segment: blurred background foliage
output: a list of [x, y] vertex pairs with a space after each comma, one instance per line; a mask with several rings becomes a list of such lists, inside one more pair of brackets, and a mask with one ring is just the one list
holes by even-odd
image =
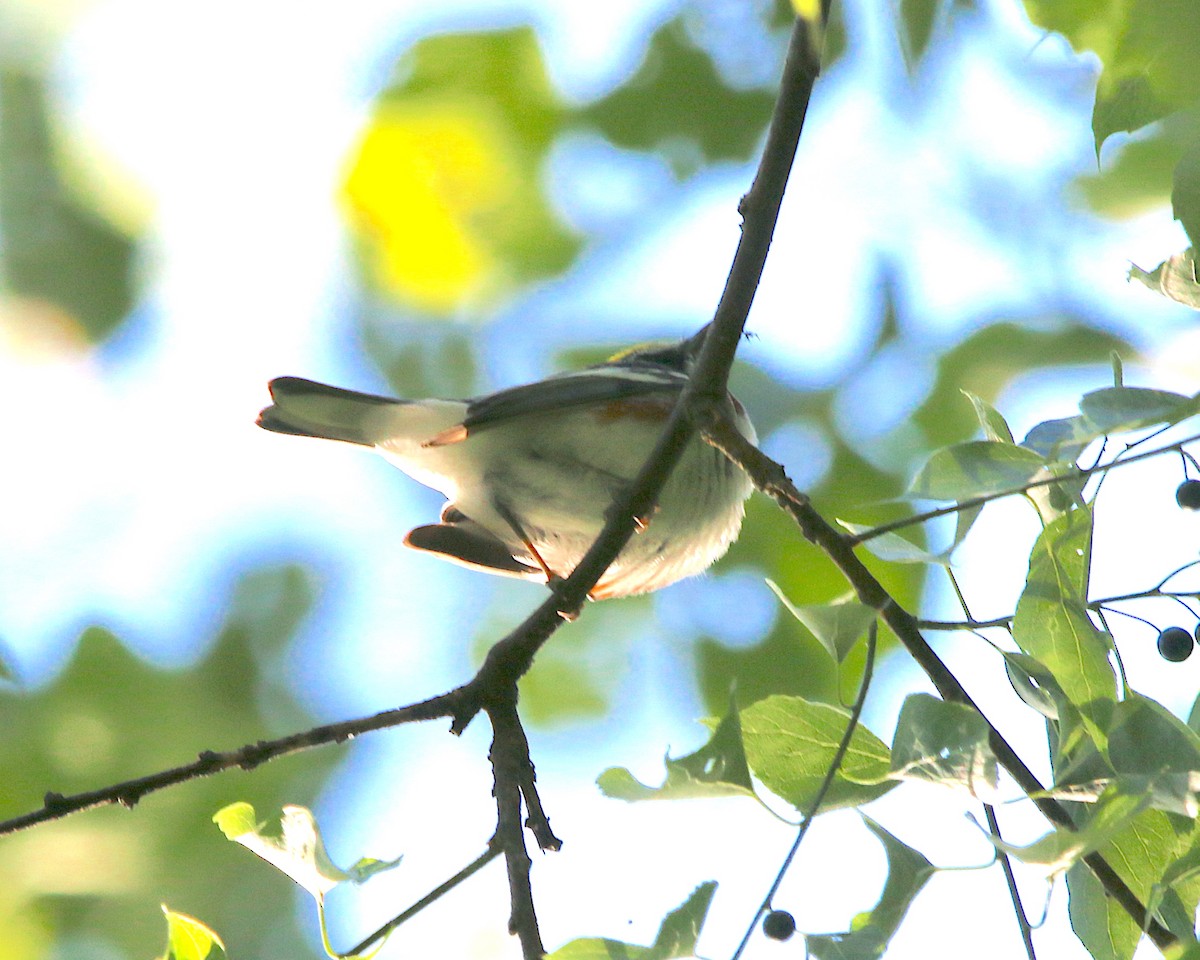
[[[408, 526], [437, 506], [378, 472], [364, 488], [319, 486], [320, 498], [299, 502], [289, 490], [328, 450], [298, 461], [257, 434], [226, 450], [208, 432], [249, 428], [267, 375], [306, 372], [407, 396], [463, 396], [600, 359], [628, 340], [695, 330], [707, 313], [643, 301], [661, 267], [647, 249], [694, 232], [686, 212], [720, 191], [729, 229], [761, 144], [792, 11], [787, 3], [664, 2], [629, 28], [628, 55], [609, 66], [606, 82], [566, 89], [545, 55], [553, 12], [529, 17], [502, 4], [458, 13], [453, 29], [399, 12], [356, 37], [373, 59], [348, 96], [354, 107], [326, 132], [305, 109], [247, 127], [266, 136], [307, 125], [333, 144], [324, 187], [341, 220], [322, 221], [337, 272], [318, 293], [307, 292], [305, 261], [268, 266], [268, 251], [314, 225], [272, 202], [272, 179], [252, 164], [258, 141], [214, 145], [249, 182], [234, 189], [217, 177], [171, 187], [106, 152], [80, 117], [77, 66], [95, 43], [179, 43], [167, 14], [145, 12], [141, 36], [96, 30], [110, 6], [102, 0], [54, 10], [9, 1], [0, 25], [0, 340], [15, 393], [5, 395], [9, 419], [36, 421], [65, 378], [88, 378], [102, 395], [136, 399], [120, 411], [180, 492], [155, 522], [176, 553], [113, 556], [145, 474], [127, 474], [107, 447], [68, 468], [31, 450], [20, 471], [68, 470], [67, 488], [114, 486], [114, 512], [78, 540], [44, 538], [57, 551], [84, 556], [91, 570], [54, 582], [73, 562], [37, 558], [42, 538], [13, 523], [0, 527], [9, 570], [46, 569], [44, 608], [15, 575], [0, 602], [0, 635], [18, 680], [0, 692], [1, 817], [36, 808], [46, 790], [68, 793], [187, 761], [191, 756], [443, 691], [540, 597], [536, 590], [402, 559], [389, 511]], [[1132, 321], [1124, 303], [1101, 302], [1061, 250], [1087, 234], [1123, 235], [1104, 218], [1148, 214], [1170, 230], [1167, 202], [1196, 238], [1198, 10], [1192, 2], [1096, 4], [1027, 0], [1028, 16], [1104, 62], [1093, 127], [1098, 169], [1076, 143], [1044, 169], [988, 167], [966, 151], [937, 161], [962, 167], [939, 182], [963, 232], [1003, 247], [923, 274], [908, 260], [919, 253], [872, 202], [906, 190], [887, 138], [861, 143], [879, 177], [838, 187], [836, 220], [869, 225], [858, 247], [820, 237], [802, 275], [757, 311], [733, 389], [754, 415], [760, 435], [827, 515], [866, 524], [903, 515], [905, 481], [924, 452], [976, 434], [965, 389], [996, 403], [1015, 383], [1161, 349], [1193, 321], [1180, 309], [1152, 302]], [[742, 537], [712, 575], [662, 594], [592, 607], [539, 660], [523, 687], [523, 707], [550, 749], [565, 748], [580, 779], [600, 770], [575, 744], [636, 741], [658, 756], [673, 725], [769, 694], [787, 692], [834, 702], [854, 683], [856, 666], [835, 677], [795, 620], [779, 617], [761, 579], [772, 578], [795, 604], [839, 597], [845, 584], [775, 509], [753, 499]], [[154, 796], [133, 811], [99, 810], [3, 842], [0, 959], [152, 957], [163, 937], [158, 901], [207, 920], [241, 956], [292, 957], [314, 952], [287, 908], [291, 891], [218, 840], [208, 817], [227, 801], [344, 805], [363, 786], [330, 779], [346, 752], [325, 750]], [[896, 11], [836, 6], [827, 49], [828, 78], [818, 89], [803, 151], [819, 154], [838, 118], [822, 97], [865, 98], [889, 111], [889, 136], [934, 143], [956, 56], [1030, 27], [972, 0], [902, 0]], [[1063, 118], [1087, 102], [1095, 69], [1059, 52], [1032, 64], [1022, 40], [1007, 40], [1007, 81]], [[129, 385], [174, 338], [187, 345], [198, 328], [164, 280], [184, 262], [202, 270], [212, 349], [193, 370], [165, 366], [144, 396]], [[244, 27], [254, 69], [237, 74], [248, 98], [293, 70], [271, 29], [293, 14], [269, 7]], [[921, 281], [936, 294], [988, 273], [999, 255], [1023, 290], [931, 309]], [[718, 255], [675, 263], [664, 283], [717, 292], [731, 245], [723, 234]], [[186, 202], [222, 209], [216, 240], [183, 244], [167, 225]], [[915, 607], [925, 589], [925, 567], [867, 560], [896, 598]], [[797, 232], [822, 229], [805, 205], [827, 188], [802, 163], [792, 190], [806, 198], [784, 212]], [[278, 300], [241, 309], [234, 288], [246, 249], [264, 259], [243, 269]], [[114, 424], [56, 422], [21, 435], [54, 445]], [[326, 305], [305, 322], [287, 315], [289, 285]], [[184, 485], [202, 462], [239, 485], [236, 498], [215, 480]], [[826, 286], [862, 292], [860, 311], [823, 302]], [[110, 596], [85, 586], [100, 573], [137, 583]], [[185, 448], [166, 443], [163, 429], [198, 430], [206, 435]], [[184, 612], [138, 620], [147, 595]], [[785, 282], [805, 256], [779, 239]], [[828, 326], [844, 333], [823, 361], [815, 344]], [[223, 495], [221, 521], [186, 518]], [[239, 405], [229, 421], [216, 397], [226, 383]], [[323, 48], [321, 23], [310, 23], [305, 56]], [[183, 620], [165, 653], [155, 630]], [[196, 116], [196, 138], [223, 129]], [[240, 577], [230, 596], [213, 585]]]

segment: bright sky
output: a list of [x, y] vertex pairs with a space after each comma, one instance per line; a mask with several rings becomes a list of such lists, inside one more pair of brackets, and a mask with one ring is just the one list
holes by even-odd
[[[136, 651], [160, 664], [200, 657], [238, 575], [281, 555], [312, 561], [329, 584], [289, 666], [298, 690], [322, 717], [340, 718], [435, 693], [466, 677], [479, 621], [495, 636], [541, 598], [538, 588], [483, 578], [398, 548], [405, 531], [435, 514], [439, 500], [368, 455], [264, 434], [252, 425], [270, 377], [292, 372], [368, 390], [381, 386], [351, 332], [355, 296], [333, 197], [339, 170], [396, 53], [430, 29], [534, 22], [555, 79], [570, 96], [597, 96], [635, 67], [648, 29], [675, 10], [675, 3], [469, 3], [366, 2], [337, 6], [263, 0], [193, 4], [98, 0], [70, 31], [55, 63], [69, 117], [150, 196], [155, 211], [147, 261], [147, 298], [121, 335], [94, 354], [36, 349], [11, 329], [0, 331], [0, 405], [38, 413], [9, 422], [7, 442], [35, 469], [5, 472], [6, 500], [23, 508], [0, 517], [0, 638], [24, 677], [41, 683], [60, 667], [84, 624], [106, 622]], [[986, 316], [1020, 315], [1047, 301], [1097, 307], [1114, 328], [1143, 343], [1167, 344], [1192, 318], [1123, 281], [1128, 259], [1150, 266], [1185, 244], [1165, 212], [1114, 229], [1080, 215], [1054, 236], [1030, 217], [1061, 222], [1059, 185], [1091, 162], [1087, 105], [1095, 67], [1020, 23], [1013, 4], [994, 2], [957, 18], [963, 41], [924, 78], [944, 95], [919, 108], [880, 27], [868, 30], [868, 58], [839, 64], [819, 86], [760, 295], [745, 356], [795, 385], [827, 385], [842, 376], [877, 314], [872, 258], [903, 259], [901, 293], [915, 318], [945, 344]], [[708, 876], [723, 877], [703, 949], [727, 956], [789, 842], [790, 832], [741, 801], [724, 801], [717, 813], [670, 804], [629, 807], [599, 797], [591, 778], [607, 765], [627, 765], [648, 782], [661, 779], [661, 752], [687, 750], [703, 739], [694, 692], [667, 704], [655, 691], [689, 664], [687, 634], [720, 621], [703, 607], [716, 596], [769, 623], [774, 605], [756, 578], [720, 570], [701, 587], [684, 583], [655, 599], [656, 617], [612, 663], [620, 720], [538, 734], [539, 777], [565, 851], [536, 861], [536, 886], [548, 944], [588, 932], [648, 943], [662, 915]], [[648, 160], [621, 157], [602, 145], [575, 140], [555, 156], [553, 190], [570, 217], [615, 220], [571, 275], [508, 307], [481, 336], [487, 382], [499, 387], [549, 372], [543, 357], [574, 341], [636, 339], [694, 328], [712, 313], [737, 237], [736, 200], [749, 184], [751, 167], [720, 167], [678, 187]], [[406, 855], [418, 875], [472, 859], [486, 838], [489, 814], [482, 728], [450, 743], [440, 729], [361, 742], [327, 800], [335, 857]], [[918, 903], [888, 956], [927, 957], [930, 943], [1016, 943], [989, 873], [940, 875]], [[826, 875], [854, 818], [841, 814], [814, 832], [783, 893], [804, 929], [840, 929], [876, 892], [860, 874]], [[398, 956], [517, 956], [504, 930], [506, 902], [496, 868], [472, 881], [471, 909], [418, 922], [392, 948]], [[987, 849], [953, 797], [911, 789], [926, 816], [910, 831], [904, 801], [888, 798], [874, 814], [940, 863], [984, 863]], [[866, 439], [920, 400], [921, 357], [895, 357], [847, 394], [848, 430]], [[633, 211], [649, 175], [674, 213], [636, 233], [581, 172], [603, 168]], [[1063, 414], [1046, 408], [1104, 380], [1094, 370], [1078, 382], [1037, 385], [1035, 404], [1013, 393], [1013, 425]], [[995, 235], [983, 232], [961, 212], [984, 189], [997, 189]], [[398, 880], [381, 878], [363, 894], [373, 918], [391, 910]], [[361, 784], [385, 761], [403, 775], [368, 795]], [[1069, 939], [1045, 946], [1046, 956], [1081, 956]], [[882, 880], [882, 856], [865, 841], [862, 856]], [[882, 734], [899, 704], [874, 707]], [[1156, 511], [1140, 529], [1179, 525]], [[446, 796], [473, 798], [474, 809], [447, 808]], [[619, 608], [588, 610], [620, 627]], [[992, 610], [991, 590], [978, 586], [979, 609]], [[1185, 389], [1194, 369], [1161, 386]], [[329, 640], [359, 637], [351, 650]], [[965, 897], [947, 911], [950, 889]]]

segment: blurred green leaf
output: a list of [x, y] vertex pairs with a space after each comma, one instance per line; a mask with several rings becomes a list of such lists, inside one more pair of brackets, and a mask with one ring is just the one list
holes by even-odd
[[1094, 713], [1095, 706], [1110, 703], [1116, 699], [1116, 679], [1108, 659], [1108, 643], [1089, 618], [1085, 603], [1090, 569], [1092, 520], [1090, 510], [1082, 506], [1070, 510], [1044, 528], [1032, 549], [1027, 583], [1018, 603], [1013, 623], [1013, 635], [1019, 647], [1047, 668], [1069, 701], [1079, 708], [1094, 735], [1102, 737], [1099, 718]]
[[641, 783], [625, 768], [609, 768], [598, 777], [597, 784], [606, 796], [627, 801], [659, 799], [688, 799], [736, 795], [755, 796], [743, 746], [739, 714], [735, 706], [731, 705], [730, 712], [720, 720], [708, 742], [697, 751], [677, 759], [665, 758], [667, 778], [659, 788], [651, 787]]
[[167, 950], [160, 960], [222, 960], [226, 955], [224, 944], [219, 936], [202, 922], [193, 917], [173, 911], [163, 905], [162, 909], [166, 919], [168, 928], [168, 941]]
[[905, 700], [899, 716], [891, 750], [891, 768], [894, 776], [964, 788], [972, 794], [987, 799], [995, 792], [997, 783], [997, 762], [990, 745], [988, 724], [977, 710], [959, 704], [949, 703], [927, 694], [911, 694]]
[[1156, 129], [1126, 143], [1098, 169], [1080, 177], [1074, 185], [1093, 211], [1110, 217], [1125, 218], [1139, 215], [1162, 206], [1169, 201], [1175, 169], [1186, 148], [1180, 137], [1167, 129]]
[[[205, 658], [187, 669], [159, 670], [136, 657], [109, 632], [95, 627], [83, 633], [70, 660], [51, 684], [37, 690], [0, 690], [0, 769], [7, 771], [0, 795], [0, 818], [40, 807], [45, 792], [76, 793], [178, 765], [206, 749], [228, 749], [312, 725], [313, 720], [277, 680], [274, 664], [310, 607], [313, 586], [301, 568], [283, 567], [253, 572], [238, 583], [221, 628]], [[110, 806], [44, 830], [31, 831], [0, 845], [0, 874], [8, 878], [5, 899], [20, 915], [39, 917], [63, 942], [84, 935], [126, 957], [155, 957], [162, 949], [161, 921], [156, 911], [136, 906], [161, 902], [186, 903], [248, 957], [278, 950], [301, 957], [306, 948], [292, 921], [291, 891], [266, 872], [235, 868], [228, 846], [213, 841], [211, 811], [229, 802], [231, 789], [268, 808], [293, 798], [312, 803], [339, 757], [337, 751], [309, 751], [280, 763], [263, 765], [251, 779], [229, 774], [205, 778], [146, 799], [135, 814]], [[66, 848], [75, 866], [48, 883], [45, 871], [29, 872], [28, 864], [58, 861]], [[7, 917], [5, 928], [20, 927]]]
[[1171, 200], [1174, 216], [1183, 226], [1193, 246], [1200, 244], [1200, 135], [1197, 135], [1176, 166], [1172, 182]]
[[1045, 467], [1042, 457], [1029, 449], [1011, 444], [992, 441], [969, 441], [936, 451], [914, 477], [906, 494], [911, 498], [956, 501], [1018, 489], [1031, 480]]
[[[811, 815], [811, 806], [833, 760], [850, 719], [849, 712], [837, 707], [806, 701], [798, 697], [772, 696], [745, 709], [741, 713], [742, 732], [746, 758], [753, 773], [766, 787], [804, 813]], [[888, 747], [860, 723], [855, 729], [845, 756], [822, 802], [821, 812], [862, 804], [885, 794], [894, 784], [886, 781], [891, 767]]]
[[900, 22], [900, 40], [906, 66], [910, 74], [916, 72], [928, 47], [941, 6], [940, 0], [900, 0], [899, 8]]
[[844, 597], [827, 604], [813, 605], [794, 605], [775, 583], [768, 579], [767, 584], [788, 611], [812, 633], [839, 664], [864, 635], [877, 616], [876, 611], [859, 602], [852, 596]]
[[1200, 277], [1197, 272], [1197, 264], [1194, 250], [1190, 248], [1161, 263], [1151, 271], [1146, 271], [1136, 265], [1131, 264], [1129, 272], [1129, 280], [1137, 280], [1150, 289], [1172, 300], [1194, 309], [1200, 309]]
[[993, 404], [1007, 385], [1033, 371], [1062, 366], [1095, 363], [1108, 364], [1112, 350], [1131, 351], [1128, 343], [1096, 328], [1079, 317], [1046, 317], [1040, 327], [1008, 323], [995, 323], [985, 326], [940, 356], [937, 377], [933, 390], [911, 420], [926, 436], [931, 447], [945, 447], [974, 436], [979, 421], [971, 407], [961, 402], [961, 391], [966, 390]]
[[[544, 646], [529, 671], [520, 680], [521, 714], [527, 724], [543, 728], [556, 728], [602, 716], [610, 708], [615, 689], [629, 669], [629, 648], [642, 631], [650, 598], [629, 598], [620, 604], [594, 604], [586, 615], [575, 622], [564, 641]], [[500, 592], [490, 613], [477, 625], [472, 646], [473, 659], [480, 664], [497, 637], [510, 629], [511, 598]]]
[[408, 398], [468, 398], [480, 392], [473, 328], [451, 324], [443, 320], [416, 324], [400, 323], [390, 312], [379, 316], [365, 316], [361, 323], [363, 344], [396, 396]]
[[128, 314], [134, 302], [134, 241], [66, 188], [52, 142], [45, 79], [9, 68], [0, 71], [0, 179], [0, 275], [10, 291], [23, 297], [46, 301], [59, 309], [67, 325], [75, 324], [93, 343], [108, 337]]
[[920, 852], [905, 844], [869, 817], [863, 816], [864, 824], [882, 843], [887, 854], [888, 874], [880, 899], [873, 908], [857, 915], [846, 933], [827, 935], [811, 935], [806, 938], [807, 951], [818, 960], [875, 960], [882, 956], [912, 903], [936, 869]]
[[608, 939], [588, 938], [573, 940], [547, 956], [545, 960], [668, 960], [694, 956], [696, 944], [717, 886], [715, 882], [709, 881], [698, 886], [685, 902], [665, 917], [654, 942], [649, 948]]
[[445, 34], [420, 41], [397, 65], [397, 80], [384, 91], [348, 165], [343, 191], [369, 277], [380, 289], [429, 314], [442, 316], [494, 302], [515, 286], [564, 271], [578, 252], [580, 241], [556, 213], [545, 194], [542, 172], [552, 141], [562, 129], [567, 111], [549, 79], [535, 31], [528, 27], [486, 32]]
[[678, 176], [691, 175], [704, 164], [722, 161], [746, 161], [754, 155], [770, 117], [775, 97], [774, 89], [734, 89], [721, 77], [710, 55], [694, 43], [682, 18], [667, 21], [653, 35], [644, 61], [632, 78], [606, 97], [581, 110], [578, 120], [595, 125], [612, 142], [625, 148], [660, 151], [672, 162]]
[[1092, 124], [1097, 152], [1111, 133], [1136, 130], [1194, 102], [1200, 97], [1194, 79], [1200, 72], [1200, 7], [1191, 0], [1136, 0], [1099, 6], [1089, 0], [1026, 0], [1026, 8], [1033, 23], [1063, 33], [1077, 51], [1093, 50], [1105, 65], [1098, 84]]

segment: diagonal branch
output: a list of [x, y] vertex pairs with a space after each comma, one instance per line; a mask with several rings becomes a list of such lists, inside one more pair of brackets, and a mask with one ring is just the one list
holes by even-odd
[[[922, 636], [917, 619], [894, 600], [854, 552], [854, 541], [829, 524], [787, 478], [783, 468], [753, 446], [727, 421], [709, 420], [703, 429], [705, 437], [748, 473], [757, 487], [770, 495], [793, 518], [805, 538], [819, 547], [846, 578], [862, 603], [879, 611], [879, 615], [930, 679], [944, 700], [968, 706], [988, 724], [990, 745], [999, 762], [1040, 811], [1054, 826], [1074, 831], [1076, 824], [1068, 811], [1059, 801], [1043, 795], [1045, 788], [1012, 747], [994, 727], [955, 676]], [[1149, 915], [1143, 903], [1102, 855], [1093, 852], [1083, 858], [1105, 890], [1151, 938], [1161, 949], [1176, 942], [1176, 937]]]
[[692, 408], [726, 404], [728, 374], [764, 268], [819, 66], [819, 44], [827, 11], [816, 26], [799, 16], [792, 31], [778, 95], [764, 150], [753, 184], [738, 206], [743, 216], [742, 234], [720, 300], [694, 371], [650, 457], [626, 492], [614, 500], [604, 529], [570, 576], [554, 586], [553, 594], [519, 626], [492, 648], [476, 677], [468, 685], [466, 708], [455, 717], [453, 730], [462, 731], [486, 701], [488, 692], [515, 682], [528, 670], [536, 653], [562, 623], [579, 615], [588, 594], [634, 533], [637, 518], [650, 515], [662, 489], [695, 432]]

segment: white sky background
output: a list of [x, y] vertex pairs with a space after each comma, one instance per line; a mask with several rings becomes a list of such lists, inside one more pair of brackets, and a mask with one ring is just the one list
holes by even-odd
[[[366, 455], [264, 434], [252, 425], [270, 376], [294, 372], [370, 390], [379, 384], [349, 329], [354, 295], [332, 194], [342, 162], [396, 53], [430, 29], [534, 22], [555, 79], [571, 97], [600, 96], [635, 68], [651, 27], [675, 10], [673, 2], [545, 3], [417, 3], [155, 2], [97, 2], [70, 32], [55, 64], [70, 115], [150, 191], [155, 204], [147, 300], [117, 339], [90, 356], [34, 355], [14, 337], [0, 340], [0, 404], [40, 414], [13, 422], [8, 441], [31, 469], [5, 472], [6, 500], [24, 507], [0, 520], [0, 638], [24, 677], [42, 682], [63, 664], [81, 627], [102, 621], [149, 660], [176, 665], [201, 657], [238, 575], [279, 554], [312, 561], [329, 584], [287, 667], [301, 695], [322, 718], [340, 718], [437, 693], [467, 676], [477, 623], [513, 623], [541, 597], [537, 587], [493, 581], [399, 548], [404, 532], [435, 514], [438, 499]], [[922, 78], [943, 96], [917, 101], [883, 25], [850, 18], [869, 38], [865, 59], [839, 63], [818, 87], [751, 327], [758, 335], [743, 355], [797, 386], [835, 383], [874, 329], [873, 257], [901, 261], [899, 296], [937, 344], [952, 344], [983, 318], [1029, 314], [1049, 303], [1094, 309], [1111, 328], [1173, 359], [1160, 370], [1129, 369], [1128, 382], [1193, 392], [1200, 369], [1181, 361], [1178, 337], [1195, 318], [1124, 282], [1128, 259], [1150, 266], [1186, 245], [1167, 211], [1115, 227], [1062, 212], [1061, 184], [1093, 163], [1088, 118], [1095, 65], [1023, 25], [1015, 4], [993, 2], [959, 18], [960, 40]], [[790, 841], [790, 832], [744, 801], [627, 806], [600, 798], [592, 777], [614, 764], [656, 783], [665, 749], [680, 754], [703, 739], [695, 693], [663, 698], [673, 676], [690, 668], [687, 632], [720, 621], [700, 600], [715, 591], [764, 624], [775, 614], [764, 586], [741, 572], [719, 570], [706, 585], [682, 584], [656, 598], [657, 617], [600, 669], [613, 670], [617, 720], [533, 734], [540, 783], [564, 852], [535, 859], [535, 886], [547, 946], [584, 933], [649, 943], [661, 917], [706, 878], [721, 880], [701, 952], [727, 957]], [[617, 342], [695, 327], [712, 313], [737, 237], [736, 205], [753, 167], [718, 167], [679, 187], [650, 175], [676, 212], [634, 234], [602, 192], [566, 175], [602, 163], [629, 182], [628, 211], [636, 211], [652, 160], [614, 157], [595, 144], [570, 142], [556, 156], [552, 189], [570, 217], [611, 224], [572, 275], [512, 306], [481, 332], [485, 379], [495, 387], [542, 375], [557, 348], [606, 336]], [[395, 910], [398, 887], [418, 894], [479, 853], [491, 822], [483, 722], [458, 742], [433, 729], [370, 737], [352, 747], [323, 807], [335, 859], [406, 854], [406, 866], [363, 891], [370, 924]], [[779, 899], [807, 930], [836, 930], [875, 901], [884, 857], [850, 815], [837, 815], [815, 828]], [[1019, 949], [997, 872], [939, 874], [888, 951], [893, 958], [947, 955], [965, 942], [1010, 957]], [[384, 956], [515, 957], [501, 870], [497, 865], [399, 935]], [[1138, 556], [1138, 570], [1098, 568], [1106, 582], [1139, 586], [1194, 555], [1197, 526], [1173, 507], [1174, 463], [1136, 513], [1109, 516], [1112, 556]], [[940, 864], [984, 863], [987, 848], [953, 796], [906, 787], [871, 813]], [[898, 357], [845, 392], [846, 432], [865, 441], [902, 422], [926, 357]], [[1005, 407], [1018, 434], [1038, 420], [1067, 414], [1081, 391], [1105, 385], [1107, 372], [1089, 369], [1069, 381], [1019, 383]], [[1012, 541], [1009, 507], [990, 507], [961, 564], [1008, 549], [1010, 560], [985, 569], [1023, 571], [1028, 541]], [[1146, 628], [1146, 656], [1129, 658], [1145, 678], [1175, 684], [1160, 695], [1179, 710], [1198, 686], [1195, 666], [1165, 667]], [[979, 613], [1011, 608], [1011, 583], [968, 585]], [[995, 666], [974, 679], [1000, 710], [1013, 699]], [[1083, 956], [1070, 934], [1039, 934], [1044, 956]], [[978, 641], [941, 640], [956, 668], [979, 661]], [[881, 693], [868, 719], [886, 737], [900, 703]], [[983, 230], [962, 211], [993, 189], [996, 220]], [[758, 939], [747, 957], [798, 955]], [[639, 314], [615, 331], [610, 318], [626, 314], [634, 290]], [[619, 604], [588, 610], [619, 624]], [[79, 470], [102, 471], [104, 481], [72, 482]], [[1061, 922], [1066, 894], [1056, 891], [1054, 916]]]

